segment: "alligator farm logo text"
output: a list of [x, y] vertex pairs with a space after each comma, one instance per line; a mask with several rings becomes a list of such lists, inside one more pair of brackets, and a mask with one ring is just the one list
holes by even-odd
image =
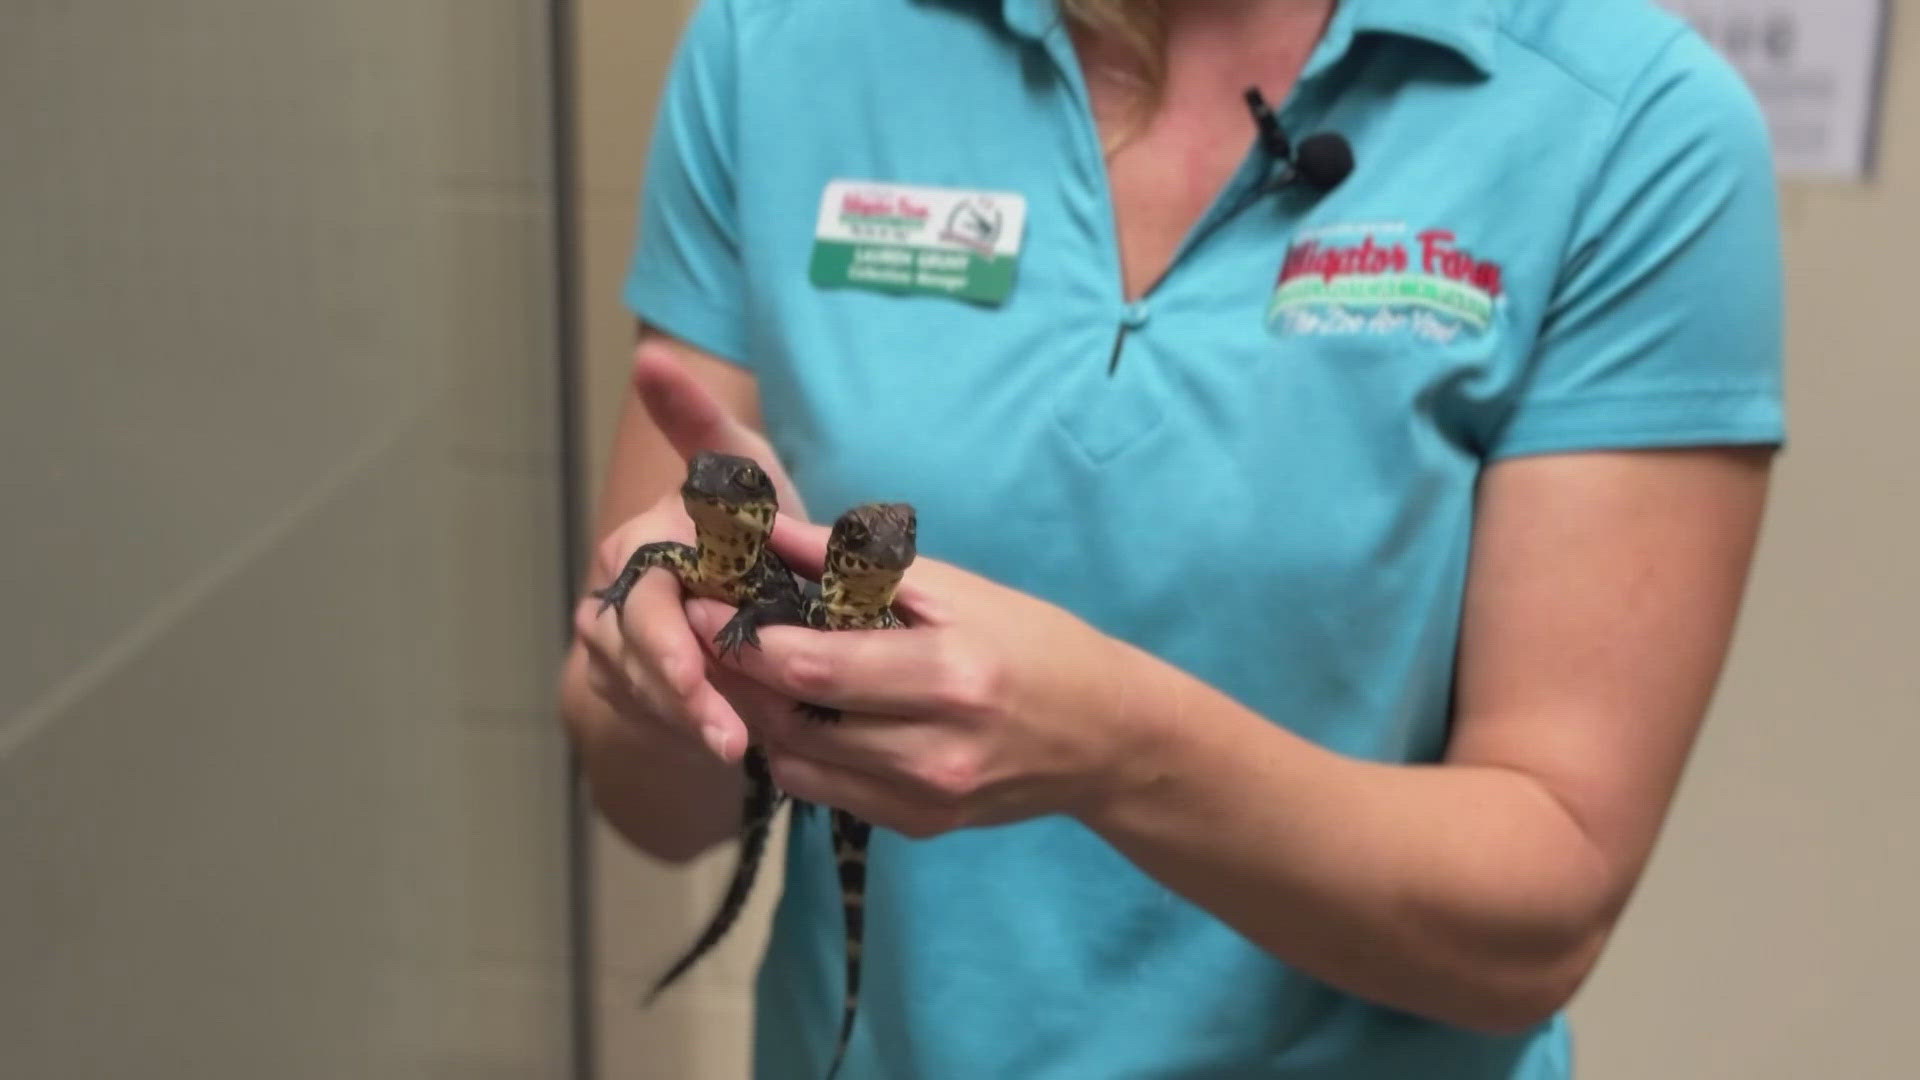
[[1269, 326], [1288, 333], [1335, 334], [1408, 332], [1430, 340], [1448, 342], [1463, 333], [1478, 334], [1487, 330], [1503, 297], [1502, 269], [1497, 262], [1475, 256], [1450, 229], [1428, 229], [1414, 234], [1404, 223], [1369, 226], [1333, 226], [1308, 233], [1288, 248], [1268, 311]]
[[864, 239], [895, 241], [906, 241], [925, 230], [932, 219], [932, 208], [925, 202], [916, 201], [912, 195], [881, 192], [868, 193], [850, 191], [843, 193], [840, 204], [839, 219], [851, 234]]

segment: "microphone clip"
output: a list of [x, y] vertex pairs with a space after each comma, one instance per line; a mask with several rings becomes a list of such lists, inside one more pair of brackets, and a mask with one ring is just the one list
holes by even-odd
[[1262, 146], [1269, 155], [1280, 161], [1290, 162], [1292, 155], [1290, 143], [1281, 126], [1277, 116], [1268, 104], [1257, 86], [1249, 86], [1244, 95], [1246, 103], [1256, 125]]
[[1337, 133], [1324, 132], [1308, 136], [1297, 149], [1292, 146], [1277, 117], [1257, 87], [1249, 87], [1243, 96], [1257, 128], [1261, 145], [1267, 154], [1284, 166], [1284, 171], [1268, 183], [1267, 188], [1277, 190], [1302, 181], [1324, 194], [1344, 181], [1355, 169], [1351, 144]]

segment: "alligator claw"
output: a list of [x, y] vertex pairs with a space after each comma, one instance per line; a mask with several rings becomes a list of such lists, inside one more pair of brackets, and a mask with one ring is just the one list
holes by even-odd
[[738, 613], [719, 631], [714, 640], [722, 658], [726, 658], [729, 654], [736, 653], [744, 646], [760, 647], [755, 620], [743, 610]]
[[594, 590], [589, 594], [594, 598], [600, 600], [601, 604], [597, 614], [604, 615], [610, 608], [622, 615], [624, 614], [624, 602], [627, 597], [629, 590], [622, 587], [617, 583], [601, 589]]

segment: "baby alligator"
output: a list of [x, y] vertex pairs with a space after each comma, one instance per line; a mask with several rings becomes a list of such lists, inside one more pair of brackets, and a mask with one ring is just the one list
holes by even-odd
[[[675, 573], [689, 593], [735, 604], [739, 610], [715, 639], [722, 652], [758, 643], [758, 626], [796, 624], [822, 630], [885, 629], [903, 626], [891, 607], [900, 579], [916, 556], [917, 523], [914, 508], [905, 504], [866, 504], [843, 513], [830, 532], [825, 570], [819, 585], [797, 579], [767, 544], [778, 501], [767, 475], [748, 459], [704, 452], [691, 460], [681, 496], [696, 529], [696, 545], [655, 542], [637, 548], [613, 583], [592, 594], [617, 610], [646, 570], [663, 566]], [[695, 943], [653, 986], [650, 1001], [720, 941], [741, 913], [755, 880], [774, 817], [786, 796], [775, 788], [763, 750], [750, 746], [742, 760], [747, 779], [738, 864], [717, 912]], [[863, 943], [866, 857], [871, 825], [837, 809], [830, 818], [846, 928], [847, 977], [843, 1019], [827, 1080], [838, 1073], [856, 1019]], [[802, 703], [797, 708], [818, 721], [838, 720], [838, 710]]]
[[691, 459], [681, 490], [683, 505], [695, 524], [696, 545], [668, 541], [648, 543], [635, 550], [613, 583], [591, 594], [602, 601], [602, 612], [611, 607], [621, 611], [630, 591], [646, 571], [657, 566], [672, 570], [690, 594], [734, 604], [738, 612], [715, 638], [723, 652], [758, 643], [757, 626], [779, 624], [799, 625], [806, 621], [801, 583], [766, 543], [777, 512], [777, 496], [770, 477], [751, 459], [703, 450]]
[[[684, 506], [695, 525], [696, 545], [662, 541], [638, 547], [613, 582], [592, 594], [606, 607], [621, 610], [632, 588], [650, 568], [665, 567], [677, 576], [688, 593], [737, 605], [737, 613], [714, 639], [723, 653], [757, 643], [759, 625], [806, 625], [808, 607], [817, 603], [767, 544], [777, 510], [777, 496], [769, 476], [751, 459], [703, 451], [692, 458], [681, 491]], [[649, 1002], [722, 939], [744, 907], [756, 877], [775, 813], [781, 801], [762, 750], [749, 746], [742, 760], [746, 782], [737, 867], [715, 915], [690, 949], [656, 983], [648, 995]]]
[[[905, 503], [873, 503], [850, 509], [835, 522], [830, 535], [825, 570], [816, 595], [810, 589], [805, 613], [807, 625], [822, 630], [887, 629], [905, 626], [891, 609], [901, 577], [917, 555], [917, 521], [914, 509]], [[857, 1012], [863, 944], [867, 847], [872, 825], [836, 808], [831, 815], [833, 842], [843, 898], [847, 969], [843, 1019], [827, 1080], [832, 1080], [844, 1058]], [[801, 710], [819, 720], [838, 720], [838, 711], [804, 704]]]

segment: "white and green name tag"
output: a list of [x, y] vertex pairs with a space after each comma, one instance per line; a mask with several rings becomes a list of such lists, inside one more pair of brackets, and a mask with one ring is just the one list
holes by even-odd
[[1012, 292], [1026, 218], [1025, 198], [1015, 194], [837, 180], [828, 185], [822, 197], [809, 278], [816, 286], [862, 288], [901, 294], [932, 294], [995, 306]]

